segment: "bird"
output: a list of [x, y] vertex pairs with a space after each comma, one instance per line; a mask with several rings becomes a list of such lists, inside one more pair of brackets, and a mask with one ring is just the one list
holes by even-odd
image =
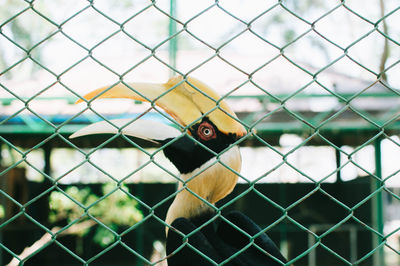
[[111, 86], [102, 87], [83, 96], [77, 102], [89, 102], [103, 98], [126, 98], [144, 102], [150, 102], [154, 108], [161, 107], [174, 121], [172, 126], [158, 121], [145, 119], [115, 119], [93, 123], [79, 130], [69, 137], [73, 138], [96, 134], [122, 134], [146, 140], [160, 145], [165, 155], [180, 172], [176, 195], [167, 212], [166, 219], [166, 245], [168, 266], [190, 265], [194, 266], [219, 264], [230, 265], [284, 265], [287, 261], [274, 243], [261, 228], [242, 212], [236, 211], [224, 214], [214, 205], [231, 193], [236, 185], [241, 168], [241, 157], [238, 142], [249, 133], [224, 99], [208, 85], [194, 77], [177, 75], [171, 78], [165, 83], [132, 83], [120, 82]]

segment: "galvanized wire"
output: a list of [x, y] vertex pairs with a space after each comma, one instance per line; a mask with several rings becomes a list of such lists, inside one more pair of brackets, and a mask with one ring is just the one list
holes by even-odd
[[[389, 140], [395, 145], [400, 147], [386, 132], [387, 128], [400, 118], [400, 114], [392, 113], [382, 120], [376, 119], [354, 105], [354, 100], [359, 99], [372, 85], [381, 84], [396, 97], [400, 97], [400, 92], [389, 85], [382, 79], [382, 75], [396, 66], [400, 61], [395, 61], [380, 73], [361, 63], [348, 51], [376, 31], [396, 46], [400, 46], [398, 41], [378, 28], [384, 20], [400, 10], [400, 6], [389, 11], [382, 17], [375, 21], [361, 15], [347, 5], [346, 1], [341, 1], [314, 20], [310, 21], [298, 14], [284, 1], [279, 1], [256, 14], [251, 20], [245, 21], [216, 1], [193, 16], [186, 21], [179, 20], [174, 9], [175, 1], [171, 0], [170, 11], [164, 10], [156, 1], [152, 1], [121, 23], [97, 7], [95, 1], [88, 1], [85, 6], [60, 23], [55, 22], [35, 7], [36, 1], [26, 1], [25, 7], [0, 23], [0, 35], [24, 53], [24, 57], [0, 70], [0, 76], [10, 72], [23, 62], [30, 60], [57, 80], [27, 98], [19, 95], [0, 82], [0, 88], [11, 95], [13, 99], [20, 101], [24, 106], [2, 121], [0, 125], [5, 125], [12, 119], [27, 111], [38, 119], [51, 130], [47, 137], [31, 148], [23, 150], [1, 135], [0, 142], [22, 157], [1, 171], [0, 176], [4, 176], [12, 169], [24, 163], [45, 177], [51, 184], [47, 189], [24, 204], [19, 203], [4, 190], [0, 190], [2, 196], [16, 205], [20, 210], [17, 214], [1, 222], [0, 231], [20, 217], [25, 217], [35, 225], [51, 235], [51, 240], [24, 259], [0, 242], [1, 249], [20, 260], [21, 265], [51, 244], [56, 244], [84, 265], [89, 265], [116, 246], [121, 245], [133, 254], [143, 263], [152, 264], [147, 258], [124, 243], [122, 237], [137, 228], [151, 218], [155, 219], [162, 225], [168, 227], [163, 218], [156, 215], [154, 210], [177, 195], [181, 190], [186, 190], [215, 210], [217, 215], [205, 224], [212, 223], [215, 219], [220, 218], [249, 238], [249, 244], [219, 265], [224, 265], [251, 245], [261, 249], [254, 241], [258, 237], [286, 219], [300, 230], [312, 236], [315, 242], [303, 252], [282, 265], [290, 265], [306, 256], [319, 247], [324, 249], [347, 265], [357, 265], [375, 254], [380, 254], [385, 246], [400, 255], [399, 251], [387, 242], [387, 238], [398, 232], [400, 227], [384, 236], [381, 224], [376, 227], [366, 224], [355, 216], [354, 212], [366, 202], [382, 196], [382, 191], [399, 201], [400, 197], [386, 187], [385, 182], [400, 172], [400, 169], [385, 178], [378, 171], [372, 172], [355, 161], [354, 156], [368, 145], [379, 146], [383, 138]], [[185, 135], [195, 141], [185, 131], [210, 113], [220, 108], [221, 101], [232, 96], [234, 92], [248, 84], [256, 87], [265, 95], [259, 96], [280, 104], [273, 110], [266, 111], [256, 118], [240, 121], [248, 130], [249, 134], [232, 145], [237, 145], [251, 138], [273, 151], [281, 157], [281, 161], [260, 177], [250, 180], [219, 160], [220, 157], [227, 149], [217, 154], [198, 141], [199, 145], [216, 156], [217, 160], [207, 167], [219, 164], [236, 173], [240, 179], [248, 184], [248, 188], [228, 202], [218, 208], [213, 205], [190, 189], [186, 184], [209, 168], [205, 169], [184, 181], [153, 158], [166, 147]], [[95, 148], [88, 150], [80, 148], [59, 132], [76, 118], [89, 111], [114, 126], [106, 117], [92, 107], [92, 103], [99, 95], [90, 100], [83, 99], [81, 94], [62, 81], [62, 77], [86, 59], [90, 59], [120, 79], [109, 86], [103, 93], [121, 82], [140, 95], [123, 80], [127, 74], [150, 59], [155, 59], [169, 69], [186, 78], [154, 100], [148, 99], [152, 106], [145, 112], [154, 111], [182, 130], [182, 135], [159, 148], [151, 152], [143, 148], [121, 133], [123, 129], [136, 119], [118, 129], [118, 133], [110, 137]], [[108, 177], [117, 186], [87, 207], [72, 197], [59, 187], [59, 182], [65, 176], [54, 177], [44, 172], [25, 159], [31, 151], [43, 148], [52, 138], [59, 138], [70, 147], [83, 155], [84, 159], [76, 164], [71, 171], [87, 163]], [[196, 120], [183, 128], [156, 106], [156, 101], [186, 81], [196, 90], [215, 103], [215, 107]], [[282, 213], [281, 217], [266, 227], [257, 235], [249, 235], [224, 217], [222, 211], [252, 191]], [[124, 181], [150, 164], [156, 165], [163, 171], [183, 184], [182, 188], [153, 206], [149, 206], [138, 197], [121, 187]], [[140, 221], [120, 234], [89, 213], [90, 209], [116, 191], [121, 191], [138, 202], [149, 213]], [[315, 185], [314, 189], [288, 206], [284, 208], [254, 187], [259, 181], [284, 165], [288, 166]], [[91, 219], [114, 235], [115, 241], [101, 252], [88, 259], [83, 259], [59, 241], [58, 237], [62, 232], [86, 218]], [[247, 77], [240, 85], [224, 94], [217, 102], [185, 79], [194, 72], [204, 66], [214, 58], [218, 58]], [[348, 212], [345, 217], [320, 234], [312, 231], [290, 216], [289, 211], [316, 193], [322, 193]], [[375, 180], [377, 185], [374, 191], [354, 206], [348, 206], [322, 188], [321, 184], [331, 176], [339, 172], [348, 165], [354, 165]], [[380, 239], [369, 253], [351, 262], [333, 250], [323, 242], [323, 238], [350, 220], [354, 220]], [[119, 180], [90, 159], [93, 154], [118, 138], [122, 138], [149, 157], [148, 161]], [[347, 157], [347, 161], [318, 180], [289, 161], [288, 157], [298, 151], [316, 137], [322, 139], [326, 144]], [[58, 191], [81, 208], [83, 215], [55, 233], [28, 214], [26, 208], [41, 199], [49, 195], [53, 191]], [[324, 136], [323, 128], [337, 118], [347, 110], [351, 110], [369, 126], [376, 130], [376, 134], [351, 152], [347, 152]], [[262, 121], [281, 111], [286, 112], [291, 117], [300, 123], [301, 132], [309, 133], [301, 143], [284, 153], [264, 140], [254, 131]], [[332, 66], [343, 58], [347, 58], [376, 77], [375, 82], [362, 90], [349, 95], [342, 94], [327, 86], [318, 79], [321, 73]], [[279, 58], [283, 58], [289, 63], [309, 76], [310, 81], [288, 94], [278, 96], [270, 92], [253, 78], [256, 73]], [[61, 85], [74, 96], [85, 101], [87, 106], [60, 124], [55, 124], [32, 108], [31, 103], [39, 98], [42, 93], [47, 91], [55, 84]], [[278, 51], [276, 55], [250, 72], [243, 70], [221, 54], [221, 50], [245, 33], [250, 33], [262, 42]], [[93, 55], [93, 51], [118, 34], [122, 34], [148, 51], [147, 56], [121, 73], [104, 63]], [[310, 33], [314, 33], [322, 39], [343, 52], [324, 66], [314, 71], [310, 71], [288, 55], [287, 50]], [[342, 46], [316, 29], [316, 24], [342, 7], [348, 12], [358, 17], [370, 26], [369, 30], [346, 46]], [[32, 51], [41, 45], [45, 45], [56, 34], [62, 35], [85, 51], [85, 55], [58, 74], [41, 62], [32, 56]], [[277, 10], [289, 13], [301, 22], [307, 24], [309, 28], [281, 46], [274, 43], [254, 30], [253, 24], [261, 18]], [[218, 45], [211, 44], [196, 35], [190, 28], [192, 22], [212, 9], [217, 9], [235, 20], [243, 28]], [[114, 24], [117, 28], [92, 46], [87, 47], [63, 30], [64, 26], [87, 10], [94, 11], [96, 15], [104, 18], [110, 23]], [[125, 25], [150, 8], [169, 18], [169, 36], [153, 46], [147, 45], [126, 30]], [[305, 90], [315, 83], [319, 85], [328, 95], [343, 103], [337, 110], [310, 119], [286, 106], [288, 102], [305, 94]], [[32, 11], [56, 29], [27, 49], [4, 30], [16, 19], [28, 11]], [[184, 32], [213, 51], [213, 54], [188, 71], [183, 72], [176, 66], [177, 38]], [[170, 44], [170, 63], [156, 53], [165, 44]], [[190, 244], [184, 242], [180, 249], [188, 245], [214, 265], [218, 265]], [[188, 235], [184, 235], [184, 240], [201, 230], [201, 226]]]

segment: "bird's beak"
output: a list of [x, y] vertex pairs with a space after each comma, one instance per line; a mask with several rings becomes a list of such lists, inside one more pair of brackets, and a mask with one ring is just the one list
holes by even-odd
[[[103, 87], [93, 91], [84, 96], [84, 100], [91, 101], [92, 99], [109, 98], [128, 98], [140, 101], [147, 101], [162, 108], [184, 127], [189, 127], [198, 122], [206, 115], [223, 134], [232, 134], [240, 137], [246, 134], [246, 130], [238, 120], [235, 114], [220, 96], [213, 90], [201, 81], [191, 77], [185, 78], [181, 76], [175, 76], [163, 84], [149, 83], [119, 83], [111, 87]], [[91, 129], [84, 132], [85, 134], [79, 131], [72, 135], [72, 137], [98, 133], [113, 133], [118, 132], [118, 127], [124, 122], [118, 122], [115, 126], [106, 122], [100, 122], [102, 127], [98, 128], [92, 125]], [[126, 126], [121, 132], [132, 136], [141, 137], [137, 134], [132, 132], [143, 125], [134, 126], [138, 120], [133, 122], [131, 126]], [[170, 131], [166, 130], [173, 138], [179, 131], [175, 129]], [[151, 132], [141, 132], [149, 134], [145, 139], [152, 138]], [[81, 99], [76, 103], [85, 101]], [[129, 124], [126, 120], [124, 125]]]
[[102, 121], [94, 123], [79, 130], [70, 136], [70, 138], [74, 138], [88, 135], [99, 134], [116, 134], [120, 132], [125, 135], [131, 136], [147, 140], [156, 143], [160, 143], [165, 140], [175, 138], [182, 134], [178, 129], [156, 121], [151, 120], [139, 119], [134, 120], [130, 119], [113, 119], [108, 121]]

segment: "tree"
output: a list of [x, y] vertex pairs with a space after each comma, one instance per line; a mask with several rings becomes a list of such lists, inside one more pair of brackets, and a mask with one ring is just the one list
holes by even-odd
[[[48, 233], [46, 233], [38, 240], [30, 246], [25, 248], [18, 258], [13, 258], [9, 265], [19, 265], [20, 261], [26, 259], [37, 250], [44, 246], [47, 242], [52, 241], [52, 235], [57, 233], [57, 237], [68, 235], [74, 235], [83, 236], [90, 232], [90, 229], [98, 223], [88, 216], [93, 216], [110, 229], [115, 230], [121, 226], [131, 226], [143, 219], [143, 215], [138, 208], [138, 203], [127, 194], [128, 190], [124, 185], [117, 189], [115, 184], [108, 183], [102, 186], [102, 196], [98, 196], [93, 193], [89, 187], [81, 189], [75, 186], [71, 186], [63, 192], [52, 192], [50, 196], [50, 213], [49, 218], [51, 223], [60, 225], [54, 227], [50, 230], [52, 234]], [[107, 246], [115, 241], [114, 236], [110, 231], [102, 226], [95, 228], [96, 232], [93, 241], [101, 246]]]

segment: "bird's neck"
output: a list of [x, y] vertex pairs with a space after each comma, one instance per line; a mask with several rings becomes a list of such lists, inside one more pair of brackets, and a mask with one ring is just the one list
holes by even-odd
[[184, 182], [180, 182], [178, 188], [178, 192], [174, 200], [167, 213], [166, 223], [170, 225], [176, 218], [183, 217], [189, 219], [198, 216], [211, 209], [214, 204], [230, 193], [231, 193], [237, 182], [237, 173], [240, 172], [241, 164], [241, 158], [238, 146], [234, 146], [219, 157], [219, 161], [212, 159], [199, 168], [195, 170], [191, 173], [182, 175], [181, 177]]

